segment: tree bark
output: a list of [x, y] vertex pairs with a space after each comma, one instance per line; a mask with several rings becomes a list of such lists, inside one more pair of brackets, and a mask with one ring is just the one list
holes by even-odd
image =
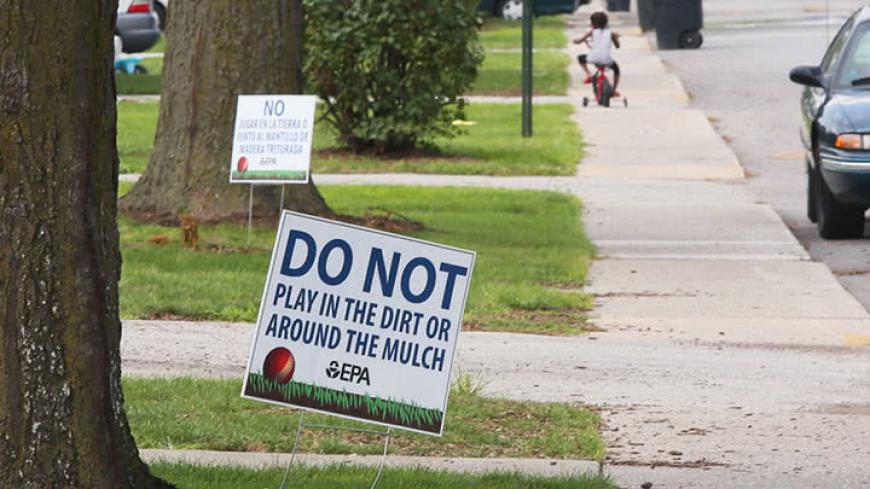
[[129, 430], [123, 404], [119, 347], [121, 331], [118, 309], [120, 259], [117, 223], [117, 172], [115, 91], [112, 72], [113, 36], [116, 2], [111, 0], [0, 0], [0, 177], [0, 417], [0, 488], [153, 488], [170, 486], [152, 477], [140, 457]]
[[[223, 0], [193, 1], [172, 2], [172, 11], [167, 29], [168, 47], [165, 58], [160, 115], [154, 149], [146, 172], [121, 203], [122, 211], [150, 221], [175, 221], [180, 214], [189, 214], [201, 222], [241, 219], [247, 215], [249, 189], [248, 185], [228, 184], [236, 97], [240, 94], [301, 94], [302, 12], [301, 0]], [[324, 214], [328, 209], [314, 184], [286, 186], [285, 208], [313, 214]], [[278, 215], [280, 189], [274, 186], [259, 186], [255, 192], [255, 215], [264, 217]]]

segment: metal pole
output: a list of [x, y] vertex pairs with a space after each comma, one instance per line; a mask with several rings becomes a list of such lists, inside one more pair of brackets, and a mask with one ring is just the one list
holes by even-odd
[[285, 185], [281, 184], [280, 204], [279, 209], [279, 219], [284, 210], [285, 192]]
[[252, 232], [252, 209], [253, 205], [254, 185], [250, 184], [249, 204], [248, 215], [248, 227], [247, 244], [247, 248], [251, 248]]
[[532, 137], [533, 132], [532, 119], [532, 92], [533, 88], [532, 84], [533, 68], [533, 31], [534, 9], [534, 0], [523, 0], [523, 14], [522, 53], [522, 136], [527, 138]]

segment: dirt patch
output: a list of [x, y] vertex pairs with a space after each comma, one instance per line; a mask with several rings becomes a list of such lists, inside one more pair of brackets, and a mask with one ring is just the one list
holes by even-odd
[[449, 154], [433, 148], [417, 148], [393, 151], [385, 153], [374, 150], [355, 152], [348, 149], [340, 148], [329, 148], [315, 151], [315, 156], [332, 158], [343, 161], [355, 160], [364, 157], [387, 163], [402, 161], [427, 162], [436, 161], [447, 161], [461, 163], [475, 163], [481, 160], [464, 156]]
[[861, 276], [870, 274], [870, 270], [846, 270], [842, 271], [833, 271], [834, 275], [841, 277], [857, 276]]
[[[592, 332], [603, 332], [603, 330], [594, 326], [587, 322], [588, 318], [586, 311], [569, 309], [556, 311], [525, 311], [517, 310], [500, 313], [486, 314], [481, 314], [465, 320], [462, 327], [463, 331], [502, 331], [550, 336], [565, 336], [573, 331], [577, 334]], [[521, 326], [509, 327], [513, 325], [525, 325], [525, 328]]]
[[702, 469], [716, 467], [729, 467], [729, 465], [723, 463], [707, 461], [705, 458], [693, 461], [648, 461], [626, 460], [608, 460], [605, 465], [618, 466], [633, 466], [654, 468], [658, 467], [679, 468], [697, 468]]
[[870, 416], [870, 404], [836, 404], [834, 405], [821, 406], [817, 412], [821, 414], [853, 416]]
[[426, 229], [423, 223], [412, 219], [407, 216], [387, 209], [379, 208], [368, 208], [361, 217], [335, 214], [330, 218], [340, 221], [389, 232], [401, 234], [408, 234], [422, 231]]

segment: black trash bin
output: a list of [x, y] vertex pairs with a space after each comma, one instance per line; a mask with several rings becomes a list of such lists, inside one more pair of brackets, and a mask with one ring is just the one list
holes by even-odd
[[658, 49], [695, 49], [701, 47], [704, 40], [700, 31], [703, 27], [703, 19], [702, 0], [653, 0], [654, 10], [654, 24], [656, 29]]
[[639, 23], [642, 31], [646, 32], [654, 29], [654, 9], [653, 0], [637, 0], [637, 7]]
[[626, 12], [630, 11], [630, 0], [607, 0], [607, 10], [611, 12]]

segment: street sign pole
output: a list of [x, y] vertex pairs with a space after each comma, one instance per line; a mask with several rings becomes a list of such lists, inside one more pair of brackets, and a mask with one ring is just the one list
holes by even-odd
[[534, 0], [523, 0], [523, 22], [522, 45], [522, 136], [527, 138], [532, 137], [532, 80], [533, 68], [532, 64], [533, 52], [533, 34]]

